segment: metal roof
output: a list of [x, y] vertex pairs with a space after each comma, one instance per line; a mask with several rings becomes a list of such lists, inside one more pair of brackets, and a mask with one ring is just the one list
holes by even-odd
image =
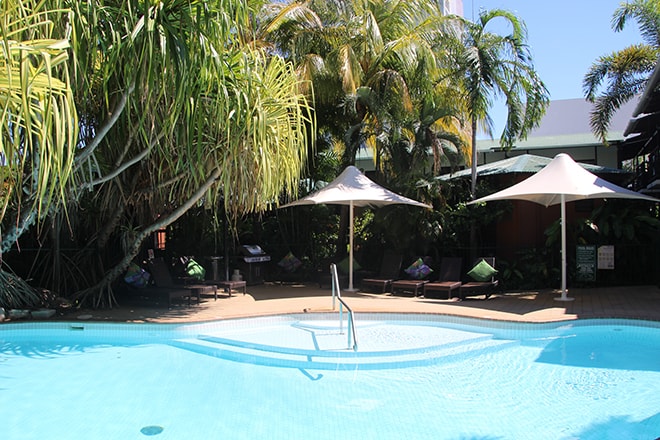
[[629, 121], [624, 132], [626, 137], [623, 143], [619, 148], [621, 161], [649, 153], [657, 148], [660, 137], [659, 131], [660, 127], [660, 59], [648, 81], [645, 89], [637, 105], [632, 113], [632, 117]]
[[[551, 162], [551, 158], [527, 154], [521, 155], [482, 165], [477, 167], [477, 174], [479, 177], [495, 175], [521, 173], [528, 174], [532, 174], [538, 172]], [[595, 165], [579, 163], [585, 170], [595, 174], [618, 174], [622, 175], [629, 174], [627, 171]], [[436, 177], [440, 180], [447, 180], [451, 179], [471, 176], [471, 171], [469, 168], [454, 173], [446, 174]]]
[[[516, 142], [512, 150], [527, 150], [556, 148], [567, 149], [587, 146], [602, 145], [599, 139], [594, 136], [590, 126], [590, 114], [593, 108], [593, 104], [583, 99], [552, 100], [538, 128], [532, 131], [526, 140]], [[611, 143], [624, 140], [624, 132], [634, 109], [638, 102], [636, 98], [625, 104], [615, 112], [611, 122], [607, 139]], [[483, 139], [477, 141], [477, 148], [478, 152], [496, 151], [500, 149], [499, 139]]]

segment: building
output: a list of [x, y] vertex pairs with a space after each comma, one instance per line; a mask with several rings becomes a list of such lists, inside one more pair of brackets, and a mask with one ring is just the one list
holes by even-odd
[[463, 0], [441, 0], [441, 5], [443, 14], [448, 15], [452, 14], [454, 15], [463, 16]]
[[625, 131], [635, 108], [638, 104], [638, 100], [633, 100], [625, 104], [617, 111], [612, 119], [608, 135], [608, 146], [603, 145], [592, 133], [589, 121], [592, 104], [583, 99], [552, 100], [538, 128], [532, 131], [526, 140], [518, 141], [511, 150], [503, 151], [499, 144], [499, 140], [482, 139], [477, 142], [477, 163], [481, 165], [524, 154], [530, 154], [552, 158], [559, 153], [568, 153], [575, 160], [579, 162], [603, 166], [611, 168], [621, 168], [623, 165], [618, 148], [625, 138]]
[[[612, 170], [594, 173], [619, 185], [657, 197], [660, 190], [660, 164], [659, 155], [660, 135], [657, 131], [660, 127], [660, 68], [657, 68], [644, 92], [639, 98], [629, 101], [616, 112], [612, 120], [608, 134], [608, 146], [602, 144], [591, 132], [589, 120], [592, 105], [585, 100], [577, 99], [552, 101], [539, 127], [524, 141], [517, 142], [511, 150], [503, 151], [495, 140], [479, 140], [477, 148], [479, 164], [489, 164], [507, 158], [530, 154], [551, 158], [561, 152], [567, 153], [579, 162], [610, 168], [624, 168], [630, 172], [623, 175]], [[546, 239], [544, 232], [560, 217], [558, 206], [544, 207], [525, 201], [512, 201], [514, 206], [510, 213], [495, 226], [491, 236], [494, 240], [493, 247], [497, 256], [509, 261], [515, 261], [520, 250], [544, 249]], [[586, 200], [566, 205], [568, 224], [589, 216], [595, 207], [603, 203], [599, 200]], [[508, 178], [500, 177], [496, 184], [506, 188], [527, 176], [510, 174]], [[575, 252], [569, 251], [569, 262]]]
[[631, 161], [634, 174], [631, 186], [634, 190], [656, 197], [660, 197], [660, 70], [660, 61], [651, 76], [641, 97], [634, 109], [631, 113], [632, 117], [629, 121], [624, 131], [624, 140], [617, 144], [618, 157], [619, 161]]

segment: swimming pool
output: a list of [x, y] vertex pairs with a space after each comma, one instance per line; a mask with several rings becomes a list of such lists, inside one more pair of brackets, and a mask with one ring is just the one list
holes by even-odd
[[657, 439], [660, 435], [660, 323], [628, 320], [591, 320], [546, 324], [518, 324], [433, 315], [385, 314], [357, 314], [358, 352], [348, 349], [346, 334], [339, 334], [337, 315], [295, 314], [184, 325], [31, 322], [0, 325], [0, 436], [5, 439], [138, 439], [148, 437], [163, 439], [340, 439]]

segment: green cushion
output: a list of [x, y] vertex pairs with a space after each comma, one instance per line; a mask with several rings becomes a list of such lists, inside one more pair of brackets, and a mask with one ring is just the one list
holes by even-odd
[[486, 282], [491, 280], [493, 276], [499, 272], [483, 259], [473, 267], [467, 274], [476, 281], [482, 282]]
[[[345, 274], [349, 274], [349, 257], [346, 257], [336, 265], [339, 271]], [[353, 262], [353, 270], [356, 271], [361, 269], [361, 267], [354, 257]]]
[[198, 263], [194, 259], [190, 259], [186, 265], [186, 274], [190, 277], [200, 281], [204, 280], [205, 276], [205, 269]]

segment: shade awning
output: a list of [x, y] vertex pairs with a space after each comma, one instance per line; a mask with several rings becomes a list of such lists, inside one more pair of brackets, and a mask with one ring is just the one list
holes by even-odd
[[[481, 165], [477, 167], [477, 176], [482, 177], [495, 175], [514, 174], [533, 174], [538, 172], [548, 165], [552, 159], [541, 156], [529, 154], [524, 154], [516, 156], [490, 163]], [[578, 165], [591, 173], [604, 175], [605, 174], [625, 175], [630, 173], [624, 170], [589, 164], [579, 163]], [[446, 174], [437, 177], [438, 180], [449, 180], [457, 178], [471, 177], [471, 169], [466, 169], [454, 173]]]

